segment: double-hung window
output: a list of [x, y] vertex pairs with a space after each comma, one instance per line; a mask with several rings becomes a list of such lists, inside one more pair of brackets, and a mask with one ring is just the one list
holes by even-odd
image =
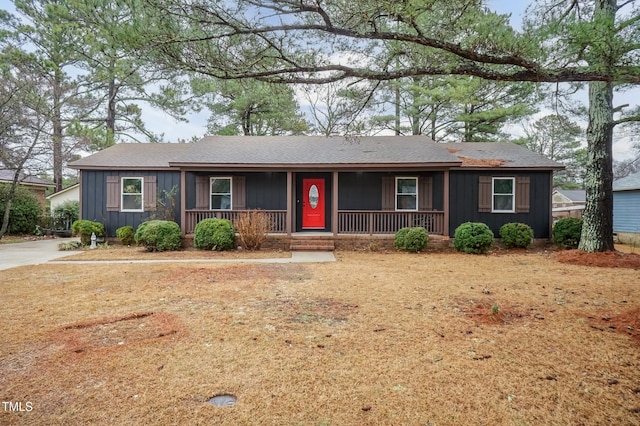
[[210, 181], [210, 210], [232, 210], [232, 177], [213, 177]]
[[515, 212], [515, 178], [511, 177], [494, 177], [492, 181], [492, 212], [499, 213], [511, 213]]
[[126, 212], [140, 212], [144, 211], [143, 202], [144, 197], [143, 194], [143, 190], [144, 186], [142, 177], [122, 177], [121, 182], [121, 211]]
[[416, 211], [418, 206], [418, 179], [415, 177], [396, 177], [396, 210], [403, 210]]

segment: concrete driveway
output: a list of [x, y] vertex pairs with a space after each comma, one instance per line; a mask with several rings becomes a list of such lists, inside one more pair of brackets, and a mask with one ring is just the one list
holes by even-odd
[[42, 264], [54, 259], [60, 258], [72, 254], [68, 251], [58, 251], [58, 244], [62, 242], [68, 242], [75, 239], [57, 239], [49, 239], [7, 244], [0, 244], [0, 270], [21, 266]]

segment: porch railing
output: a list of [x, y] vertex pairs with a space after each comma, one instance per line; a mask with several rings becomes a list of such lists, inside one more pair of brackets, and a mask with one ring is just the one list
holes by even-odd
[[[338, 212], [338, 234], [393, 234], [403, 227], [411, 227], [420, 226], [425, 228], [430, 234], [439, 235], [444, 235], [444, 211], [414, 212], [382, 211], [364, 211], [347, 210]], [[201, 210], [186, 210], [185, 215], [185, 233], [190, 234], [194, 232], [196, 224], [203, 219], [212, 218], [228, 219], [233, 221], [243, 212], [249, 210], [225, 210], [221, 211]], [[271, 226], [270, 233], [286, 233], [286, 210], [261, 210], [269, 215]]]
[[[194, 233], [195, 227], [197, 223], [204, 219], [211, 218], [227, 219], [233, 221], [242, 213], [250, 210], [224, 210], [220, 211], [204, 210], [187, 210], [185, 213], [185, 233], [188, 234]], [[269, 216], [271, 227], [269, 233], [286, 233], [286, 210], [260, 210]]]
[[403, 227], [423, 227], [427, 230], [429, 234], [444, 235], [444, 212], [440, 211], [416, 212], [380, 211], [349, 211], [338, 211], [338, 234], [393, 234]]

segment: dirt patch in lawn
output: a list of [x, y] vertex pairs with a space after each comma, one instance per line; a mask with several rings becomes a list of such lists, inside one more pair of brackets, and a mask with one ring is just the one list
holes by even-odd
[[66, 350], [77, 353], [81, 353], [95, 349], [116, 348], [179, 334], [184, 334], [184, 330], [175, 315], [159, 312], [141, 312], [118, 317], [103, 318], [77, 322], [63, 327], [52, 334], [52, 345], [62, 344]]
[[296, 323], [305, 323], [318, 322], [330, 325], [342, 325], [346, 323], [349, 317], [357, 311], [358, 305], [346, 304], [336, 300], [328, 298], [311, 298], [301, 299], [293, 297], [279, 297], [274, 299], [261, 302], [262, 307], [268, 311], [275, 312], [289, 322]]
[[566, 250], [555, 253], [554, 257], [557, 261], [570, 264], [584, 266], [590, 266], [612, 268], [617, 268], [640, 269], [640, 254], [630, 253], [615, 251], [595, 253], [590, 253], [580, 250]]
[[586, 315], [589, 321], [591, 327], [602, 332], [615, 332], [630, 336], [636, 345], [640, 345], [640, 307], [635, 307], [622, 311], [616, 314], [612, 314], [606, 311], [601, 312], [596, 315], [590, 314]]
[[[393, 253], [337, 251], [337, 262], [313, 264], [265, 264], [177, 263], [76, 265], [51, 263], [0, 271], [3, 313], [0, 317], [0, 387], [4, 401], [32, 401], [33, 412], [0, 412], [0, 424], [80, 424], [107, 425], [170, 424], [263, 425], [302, 424], [307, 425], [484, 424], [640, 424], [640, 353], [635, 335], [621, 332], [627, 325], [636, 328], [640, 299], [640, 275], [633, 269], [594, 268], [557, 262], [552, 253], [537, 252], [479, 256], [451, 253]], [[237, 403], [230, 407], [216, 407], [207, 402], [215, 395], [236, 395]]]
[[470, 302], [466, 304], [461, 304], [459, 309], [469, 318], [473, 320], [476, 324], [495, 325], [502, 325], [511, 324], [515, 321], [522, 319], [524, 316], [521, 310], [507, 303], [492, 300], [487, 298], [479, 301]]

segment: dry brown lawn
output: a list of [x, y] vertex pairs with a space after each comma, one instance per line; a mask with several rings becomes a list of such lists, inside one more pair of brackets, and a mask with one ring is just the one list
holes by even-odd
[[[68, 425], [73, 424], [123, 425], [162, 424], [273, 425], [553, 425], [640, 424], [640, 277], [638, 269], [601, 268], [560, 263], [553, 254], [542, 252], [478, 256], [449, 253], [410, 254], [337, 252], [338, 262], [321, 264], [194, 264], [40, 265], [0, 271], [2, 303], [0, 346], [0, 394], [3, 401], [30, 402], [31, 411], [15, 412], [0, 409], [0, 424]], [[228, 393], [238, 397], [237, 405], [217, 408], [206, 402], [213, 396]]]

